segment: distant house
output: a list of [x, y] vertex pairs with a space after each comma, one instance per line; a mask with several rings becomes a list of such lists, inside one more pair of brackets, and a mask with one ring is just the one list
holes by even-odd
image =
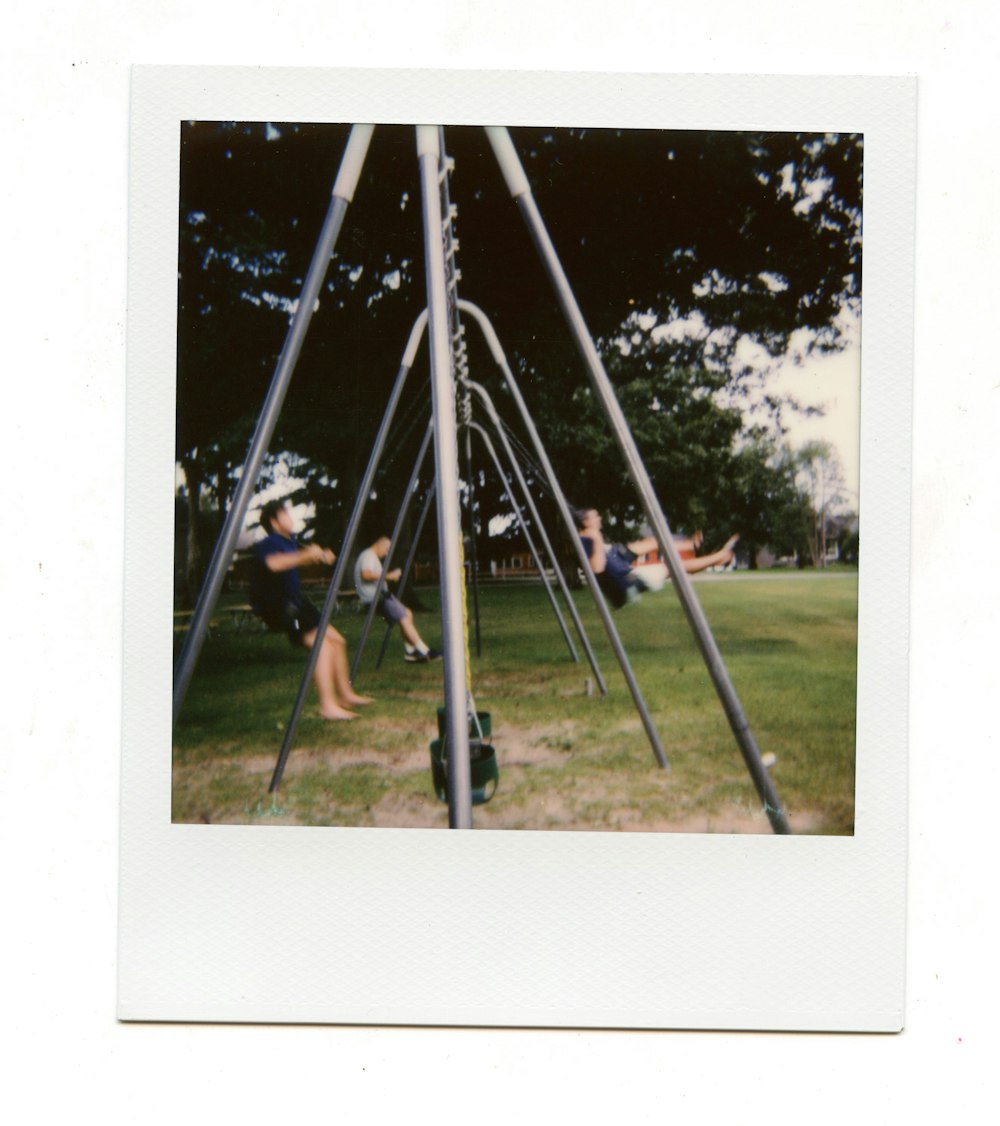
[[756, 567], [759, 569], [769, 569], [778, 566], [794, 565], [795, 561], [793, 558], [789, 564], [789, 560], [780, 558], [767, 546], [763, 546], [756, 549]]
[[416, 584], [433, 582], [437, 582], [439, 578], [439, 569], [436, 561], [431, 562], [423, 561], [416, 561], [413, 566], [412, 573], [412, 581]]
[[661, 562], [660, 552], [658, 548], [655, 548], [651, 551], [639, 556], [636, 561], [637, 565], [658, 563]]
[[492, 577], [500, 579], [536, 577], [540, 574], [533, 555], [528, 552], [513, 553], [505, 558], [491, 560], [490, 569]]

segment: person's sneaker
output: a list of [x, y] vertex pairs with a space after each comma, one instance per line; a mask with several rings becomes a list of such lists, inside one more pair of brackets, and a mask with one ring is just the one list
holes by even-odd
[[404, 661], [408, 663], [424, 663], [430, 659], [425, 655], [416, 650], [404, 652]]
[[439, 650], [430, 648], [424, 656], [424, 660], [429, 661], [434, 661], [442, 659], [443, 653]]

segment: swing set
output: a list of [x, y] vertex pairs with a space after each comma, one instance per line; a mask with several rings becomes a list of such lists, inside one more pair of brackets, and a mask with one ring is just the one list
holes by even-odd
[[[435, 459], [398, 589], [404, 590], [432, 501], [436, 503], [445, 705], [438, 710], [438, 736], [430, 745], [432, 780], [437, 797], [448, 803], [450, 828], [472, 828], [472, 806], [488, 800], [496, 789], [498, 774], [490, 713], [478, 711], [472, 692], [468, 595], [472, 587], [477, 653], [480, 648], [475, 534], [467, 584], [461, 518], [460, 448], [465, 457], [468, 510], [474, 519], [473, 440], [482, 447], [503, 484], [506, 496], [542, 578], [542, 583], [572, 660], [579, 662], [578, 641], [602, 696], [608, 690], [522, 468], [516, 444], [485, 387], [470, 378], [465, 339], [466, 322], [477, 325], [524, 427], [536, 466], [558, 510], [659, 767], [669, 769], [668, 759], [577, 531], [574, 518], [494, 328], [484, 312], [458, 295], [456, 208], [449, 198], [449, 179], [455, 165], [445, 152], [444, 127], [416, 126], [416, 142], [421, 188], [427, 304], [413, 325], [346, 528], [323, 605], [317, 634], [326, 633], [403, 393], [424, 334], [429, 338], [431, 414], [395, 524], [383, 575], [402, 536], [411, 504], [427, 475], [425, 464], [432, 444]], [[507, 187], [526, 224], [626, 466], [746, 766], [774, 833], [790, 833], [790, 826], [677, 549], [649, 477], [539, 211], [507, 128], [487, 126], [485, 131]], [[239, 535], [348, 208], [353, 199], [374, 127], [354, 124], [347, 142], [321, 232], [252, 438], [237, 489], [218, 540], [174, 673], [173, 717], [176, 725]], [[321, 647], [311, 648], [268, 790], [274, 794], [281, 781]], [[354, 659], [352, 677], [357, 670], [378, 602], [377, 595], [370, 605]], [[546, 571], [551, 569], [569, 617], [568, 624]], [[378, 660], [382, 661], [391, 628], [387, 627]]]

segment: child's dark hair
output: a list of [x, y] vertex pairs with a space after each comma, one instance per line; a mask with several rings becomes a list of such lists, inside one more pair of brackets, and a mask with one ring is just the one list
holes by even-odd
[[260, 514], [259, 518], [260, 524], [269, 535], [273, 530], [273, 522], [278, 513], [285, 508], [286, 501], [282, 500], [272, 500], [263, 505], [260, 510]]

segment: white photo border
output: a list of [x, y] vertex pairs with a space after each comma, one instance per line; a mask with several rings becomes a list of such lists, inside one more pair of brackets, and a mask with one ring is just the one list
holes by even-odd
[[[860, 1031], [897, 1031], [904, 1022], [910, 473], [916, 106], [913, 78], [580, 74], [570, 73], [139, 67], [133, 71], [130, 169], [125, 607], [118, 1015], [123, 1020]], [[861, 469], [861, 506], [865, 559], [860, 578], [856, 816], [853, 837], [513, 832], [171, 825], [171, 718], [177, 223], [180, 123], [186, 119], [475, 124], [860, 132], [865, 138]]]

